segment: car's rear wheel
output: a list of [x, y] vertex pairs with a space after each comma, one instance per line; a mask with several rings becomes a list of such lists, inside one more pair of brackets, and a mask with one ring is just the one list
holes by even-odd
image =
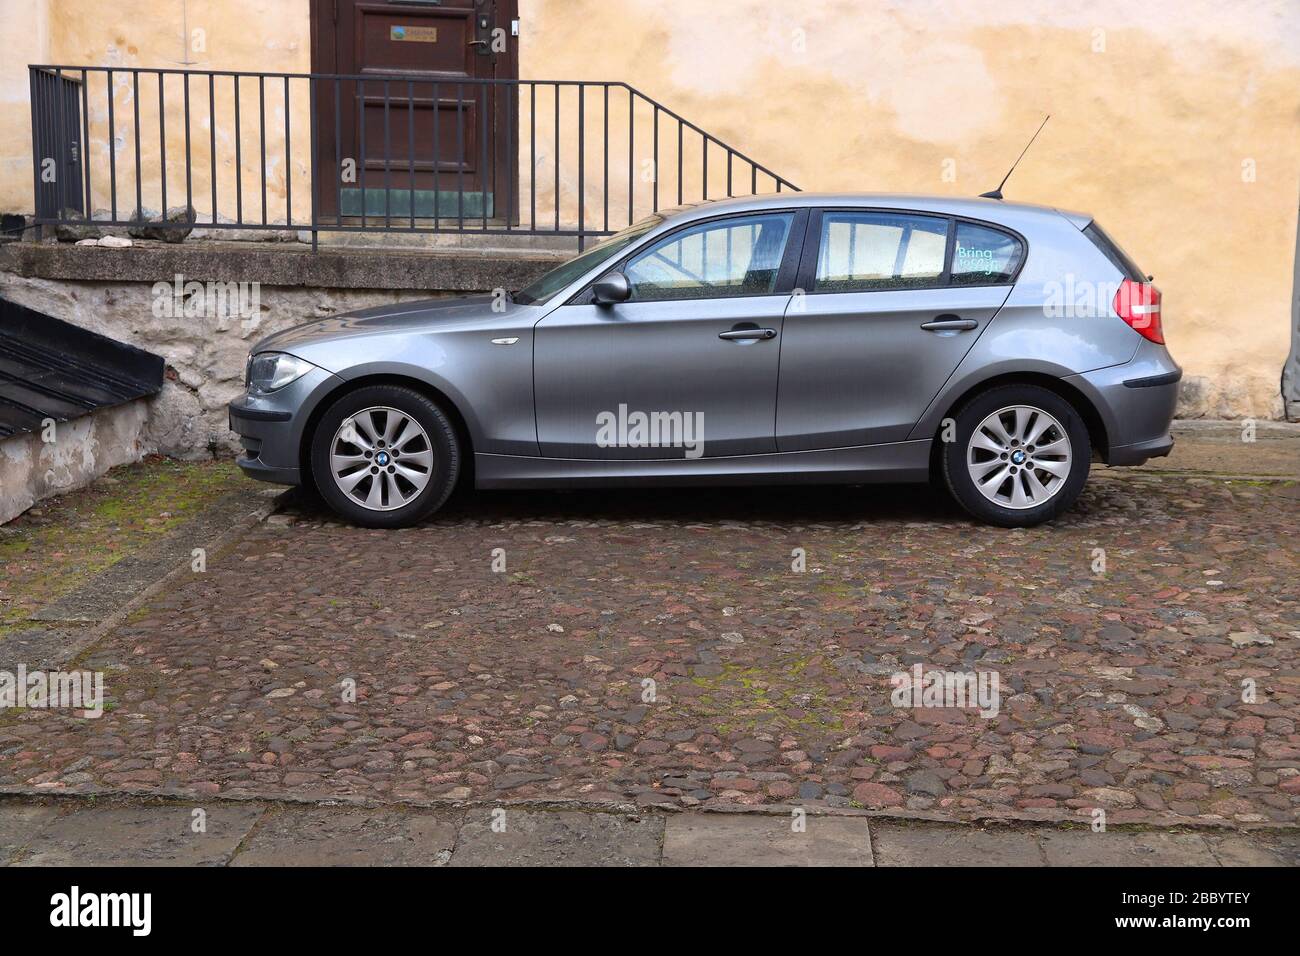
[[993, 388], [969, 400], [955, 416], [955, 434], [941, 451], [944, 475], [951, 493], [968, 512], [986, 522], [1008, 527], [1031, 526], [1056, 517], [1075, 502], [1089, 474], [1091, 448], [1087, 427], [1073, 406], [1058, 394], [1036, 385], [1008, 385]]
[[455, 429], [449, 417], [437, 404], [419, 392], [403, 386], [381, 385], [362, 387], [339, 398], [322, 414], [312, 438], [311, 452], [312, 478], [322, 497], [340, 516], [362, 526], [390, 528], [412, 525], [437, 510], [452, 492], [459, 472], [460, 451]]

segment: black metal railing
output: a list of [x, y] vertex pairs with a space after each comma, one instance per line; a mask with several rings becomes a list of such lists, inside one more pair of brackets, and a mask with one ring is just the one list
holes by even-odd
[[34, 65], [30, 69], [36, 223], [129, 226], [184, 199], [184, 214], [151, 227], [310, 231], [313, 249], [321, 232], [492, 233], [575, 237], [580, 249], [589, 237], [609, 234], [669, 205], [764, 192], [798, 191], [793, 184], [641, 92], [621, 82], [458, 79], [396, 73], [349, 75]]

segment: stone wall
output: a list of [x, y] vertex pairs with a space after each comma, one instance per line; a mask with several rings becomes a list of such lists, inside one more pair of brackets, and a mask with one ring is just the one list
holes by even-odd
[[250, 318], [201, 316], [172, 318], [155, 316], [153, 286], [145, 283], [71, 282], [20, 278], [0, 272], [0, 295], [96, 332], [164, 356], [167, 366], [163, 389], [148, 402], [148, 420], [140, 434], [147, 451], [188, 459], [236, 451], [239, 443], [228, 429], [225, 405], [241, 392], [246, 357], [251, 346], [264, 336], [302, 322], [376, 305], [427, 297], [425, 292], [384, 290], [315, 290], [262, 286], [258, 313]]
[[72, 421], [57, 423], [50, 443], [39, 433], [18, 434], [0, 441], [0, 525], [10, 520], [45, 498], [84, 486], [119, 465], [137, 461], [151, 450], [151, 442], [145, 436], [149, 412], [149, 400], [140, 399], [126, 404], [102, 409]]
[[[277, 244], [186, 244], [179, 246], [140, 244], [124, 249], [17, 243], [0, 248], [0, 295], [42, 312], [163, 356], [167, 365], [162, 391], [148, 402], [148, 419], [141, 436], [145, 451], [189, 459], [238, 451], [238, 441], [228, 428], [225, 404], [241, 392], [248, 349], [264, 336], [296, 324], [363, 308], [459, 293], [519, 288], [557, 261], [556, 256], [537, 253], [422, 255], [367, 249], [312, 254]], [[253, 299], [194, 316], [172, 315], [154, 288], [158, 282], [173, 284], [177, 278], [205, 283], [256, 283], [256, 309], [244, 309]]]

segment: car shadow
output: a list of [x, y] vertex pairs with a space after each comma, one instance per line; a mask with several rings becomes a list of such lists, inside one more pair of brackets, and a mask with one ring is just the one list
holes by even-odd
[[[919, 484], [840, 485], [799, 485], [649, 488], [618, 488], [502, 491], [460, 490], [425, 525], [469, 520], [483, 522], [522, 520], [568, 521], [575, 520], [672, 521], [682, 523], [728, 521], [848, 522], [871, 521], [901, 521], [968, 522], [972, 521], [941, 488]], [[285, 499], [285, 511], [305, 517], [330, 519], [334, 517], [318, 495], [298, 492]]]

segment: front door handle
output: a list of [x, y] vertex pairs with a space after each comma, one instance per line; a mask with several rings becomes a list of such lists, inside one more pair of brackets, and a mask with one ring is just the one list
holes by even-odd
[[777, 336], [776, 330], [769, 328], [739, 328], [719, 333], [719, 338], [726, 340], [769, 340]]
[[978, 327], [978, 321], [971, 319], [963, 319], [954, 314], [945, 314], [937, 316], [934, 320], [921, 324], [920, 329], [937, 332], [966, 331], [973, 330]]

